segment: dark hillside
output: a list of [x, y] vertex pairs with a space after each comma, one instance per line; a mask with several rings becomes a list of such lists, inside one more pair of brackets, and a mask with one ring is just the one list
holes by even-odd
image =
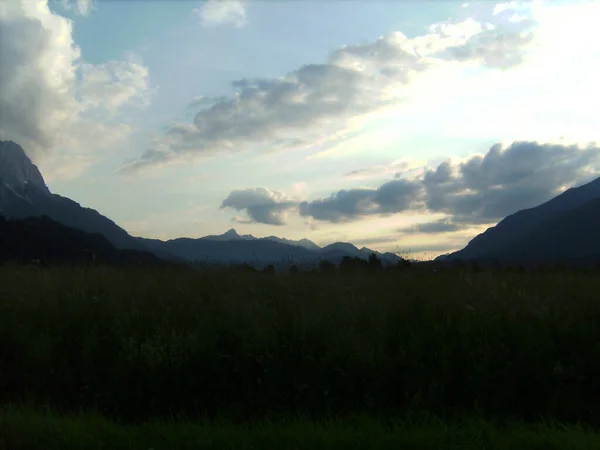
[[33, 259], [45, 264], [72, 264], [95, 263], [117, 265], [167, 266], [168, 264], [151, 253], [135, 250], [120, 250], [116, 248], [102, 235], [98, 233], [89, 233], [66, 226], [53, 220], [46, 216], [7, 220], [0, 214], [0, 261], [16, 261], [30, 263]]
[[555, 215], [506, 245], [501, 249], [490, 252], [487, 256], [501, 262], [518, 262], [526, 264], [535, 263], [548, 263], [583, 264], [600, 262], [600, 199], [596, 199], [578, 207]]
[[[517, 243], [527, 241], [530, 237], [534, 237], [537, 245], [541, 245], [538, 235], [538, 231], [551, 226], [565, 226], [572, 232], [576, 232], [578, 223], [565, 224], [556, 218], [563, 215], [566, 221], [573, 220], [567, 218], [570, 211], [580, 210], [594, 200], [600, 199], [600, 177], [582, 186], [569, 189], [556, 197], [536, 207], [519, 211], [506, 217], [495, 226], [488, 229], [471, 240], [465, 248], [449, 255], [445, 255], [443, 259], [471, 259], [488, 258], [492, 255], [502, 255], [506, 253], [506, 248], [510, 246], [514, 250]], [[543, 246], [552, 246], [554, 242], [548, 241]], [[553, 231], [547, 230], [551, 233], [546, 235], [550, 238]], [[531, 243], [528, 248], [533, 248]]]

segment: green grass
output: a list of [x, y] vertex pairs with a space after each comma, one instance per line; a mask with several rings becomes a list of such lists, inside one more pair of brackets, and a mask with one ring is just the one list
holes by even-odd
[[122, 423], [133, 423], [172, 414], [193, 417], [227, 417], [234, 421], [259, 420], [261, 416], [297, 413], [314, 420], [358, 413], [379, 417], [413, 414], [433, 415], [450, 420], [466, 414], [484, 419], [533, 421], [550, 418], [566, 423], [600, 424], [600, 328], [600, 277], [592, 274], [560, 273], [549, 274], [431, 272], [269, 275], [222, 270], [215, 271], [139, 270], [56, 268], [38, 270], [2, 265], [0, 279], [0, 404], [30, 404], [63, 412], [93, 410]]
[[318, 422], [296, 418], [280, 422], [261, 421], [242, 426], [219, 422], [206, 423], [189, 421], [154, 421], [132, 426], [119, 425], [93, 413], [60, 415], [49, 411], [43, 412], [25, 408], [7, 407], [0, 409], [0, 450], [87, 450], [102, 449], [121, 450], [220, 449], [281, 449], [308, 450], [321, 449], [458, 450], [505, 450], [509, 449], [546, 450], [595, 450], [600, 448], [600, 434], [577, 426], [565, 427], [554, 424], [526, 424], [514, 422], [500, 428], [493, 423], [477, 420], [450, 423], [434, 420], [415, 422], [396, 422], [385, 425], [369, 417], [359, 416], [338, 420]]

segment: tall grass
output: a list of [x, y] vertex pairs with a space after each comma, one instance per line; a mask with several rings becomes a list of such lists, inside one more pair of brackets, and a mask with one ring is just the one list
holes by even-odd
[[342, 450], [510, 450], [515, 449], [538, 450], [597, 450], [600, 446], [600, 433], [580, 426], [565, 427], [552, 423], [528, 424], [513, 422], [502, 428], [497, 424], [476, 419], [448, 422], [433, 419], [422, 421], [393, 422], [385, 425], [371, 417], [359, 416], [317, 422], [299, 417], [288, 417], [283, 421], [256, 421], [240, 426], [223, 421], [212, 422], [155, 420], [133, 426], [114, 423], [96, 414], [58, 414], [52, 410], [37, 411], [22, 407], [0, 407], [0, 450], [29, 450], [33, 449], [56, 450], [169, 450], [225, 450], [278, 449], [311, 450], [315, 449]]
[[380, 415], [432, 414], [450, 417], [468, 411], [484, 418], [553, 419], [568, 422], [600, 423], [600, 295], [600, 278], [591, 274], [445, 273], [384, 272], [380, 273], [272, 275], [221, 270], [200, 272], [169, 270], [136, 270], [57, 268], [36, 270], [6, 265], [0, 268], [0, 400], [4, 404], [24, 402], [50, 406], [65, 411], [93, 410], [119, 420], [136, 421], [173, 414], [241, 419], [294, 411], [309, 417], [329, 417], [357, 412]]

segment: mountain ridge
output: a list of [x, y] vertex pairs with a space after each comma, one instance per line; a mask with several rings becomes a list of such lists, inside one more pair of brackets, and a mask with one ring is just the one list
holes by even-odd
[[525, 233], [513, 242], [501, 252], [497, 251], [491, 253], [487, 256], [492, 259], [510, 262], [517, 260], [522, 263], [559, 263], [563, 261], [585, 261], [596, 260], [600, 263], [600, 197], [584, 204], [554, 215], [545, 221], [538, 227]]
[[121, 266], [141, 265], [159, 267], [174, 266], [174, 263], [167, 262], [150, 252], [130, 249], [118, 249], [113, 245], [101, 233], [89, 233], [76, 228], [70, 227], [53, 220], [46, 216], [7, 219], [0, 214], [0, 261], [18, 261], [25, 262], [38, 261], [42, 263], [61, 264], [75, 264], [96, 263]]
[[[390, 262], [396, 262], [402, 259], [393, 253], [384, 254], [367, 249], [358, 249], [351, 244], [334, 243], [322, 248], [305, 238], [296, 241], [272, 236], [257, 238], [251, 235], [241, 235], [233, 228], [221, 235], [207, 236], [195, 239], [189, 238], [177, 238], [166, 241], [132, 236], [113, 221], [94, 209], [85, 207], [70, 199], [51, 192], [47, 186], [40, 171], [32, 162], [20, 145], [12, 141], [0, 141], [0, 214], [9, 219], [18, 219], [45, 216], [64, 225], [91, 233], [99, 233], [106, 237], [110, 243], [119, 249], [149, 250], [161, 258], [171, 260], [193, 260], [203, 256], [215, 260], [231, 261], [239, 256], [246, 258], [256, 258], [263, 263], [271, 263], [287, 258], [305, 259], [315, 261], [326, 258], [338, 260], [345, 256], [356, 256], [367, 259], [370, 253], [374, 253]], [[238, 251], [232, 243], [238, 243]], [[176, 249], [175, 253], [169, 249]]]
[[269, 236], [261, 238], [258, 238], [250, 234], [246, 235], [241, 235], [233, 228], [220, 235], [210, 235], [201, 237], [196, 239], [226, 241], [233, 240], [268, 240], [290, 245], [304, 247], [310, 249], [321, 249], [318, 245], [311, 241], [305, 238], [298, 240], [294, 240], [273, 236]]
[[[165, 241], [132, 236], [125, 230], [95, 209], [84, 207], [70, 199], [51, 192], [47, 186], [40, 171], [18, 144], [12, 141], [0, 141], [0, 214], [8, 219], [19, 219], [44, 216], [63, 225], [91, 233], [100, 233], [116, 248], [151, 252], [165, 260], [179, 261], [252, 262], [265, 265], [284, 262], [313, 263], [325, 259], [338, 263], [346, 256], [366, 259], [374, 252], [384, 263], [395, 264], [403, 259], [395, 253], [381, 253], [364, 247], [360, 249], [348, 242], [335, 242], [322, 247], [307, 239], [294, 240], [272, 236], [258, 238], [250, 234], [241, 236], [233, 227], [220, 235], [211, 235], [198, 238], [176, 238]], [[600, 225], [600, 180], [599, 178], [577, 187], [573, 187], [535, 207], [517, 211], [475, 237], [462, 250], [438, 257], [435, 261], [470, 260], [525, 261], [556, 260], [572, 258], [583, 260], [600, 259], [600, 246], [596, 249], [596, 238]], [[587, 241], [581, 241], [581, 233], [589, 235]], [[576, 222], [587, 219], [585, 225]]]
[[[560, 252], [549, 250], [557, 239], [563, 242], [569, 241], [569, 235], [581, 235], [584, 229], [589, 235], [590, 242], [594, 242], [595, 235], [586, 223], [575, 223], [573, 217], [586, 217], [591, 221], [595, 216], [595, 209], [600, 207], [600, 177], [585, 184], [568, 189], [555, 197], [535, 207], [521, 210], [504, 218], [496, 225], [476, 236], [462, 249], [452, 253], [439, 256], [435, 261], [468, 260], [488, 260], [521, 262], [530, 261], [538, 262], [552, 255], [552, 260], [577, 258], [578, 246], [586, 245], [576, 239], [572, 239], [572, 248], [563, 247]], [[537, 246], [537, 256], [531, 253], [534, 245]], [[597, 229], [600, 231], [600, 222]]]
[[[338, 263], [344, 256], [357, 257], [367, 260], [371, 253], [375, 253], [385, 264], [394, 264], [402, 260], [400, 256], [390, 253], [383, 253], [364, 248], [360, 250], [350, 243], [334, 243], [322, 248], [309, 241], [315, 248], [307, 248], [302, 241], [293, 241], [281, 238], [275, 239], [271, 236], [264, 238], [257, 238], [251, 235], [241, 236], [231, 230], [221, 235], [213, 235], [197, 238], [182, 237], [164, 241], [157, 239], [152, 239], [137, 237], [140, 242], [152, 250], [163, 251], [180, 257], [190, 261], [209, 261], [222, 263], [245, 262], [257, 262], [261, 264], [302, 263], [312, 263], [325, 259]], [[294, 242], [290, 244], [283, 241]]]

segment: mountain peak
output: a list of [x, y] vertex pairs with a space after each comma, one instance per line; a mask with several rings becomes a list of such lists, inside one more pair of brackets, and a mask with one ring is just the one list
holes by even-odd
[[233, 228], [230, 229], [221, 236], [225, 237], [239, 237], [239, 235], [235, 229]]
[[7, 185], [12, 188], [20, 188], [24, 187], [29, 183], [33, 184], [44, 192], [49, 194], [50, 192], [46, 185], [42, 175], [37, 167], [31, 160], [20, 145], [12, 141], [0, 141], [0, 179]]
[[360, 252], [360, 251], [357, 247], [350, 243], [344, 242], [336, 242], [323, 247], [323, 249], [328, 251], [331, 250], [344, 251], [352, 253]]

